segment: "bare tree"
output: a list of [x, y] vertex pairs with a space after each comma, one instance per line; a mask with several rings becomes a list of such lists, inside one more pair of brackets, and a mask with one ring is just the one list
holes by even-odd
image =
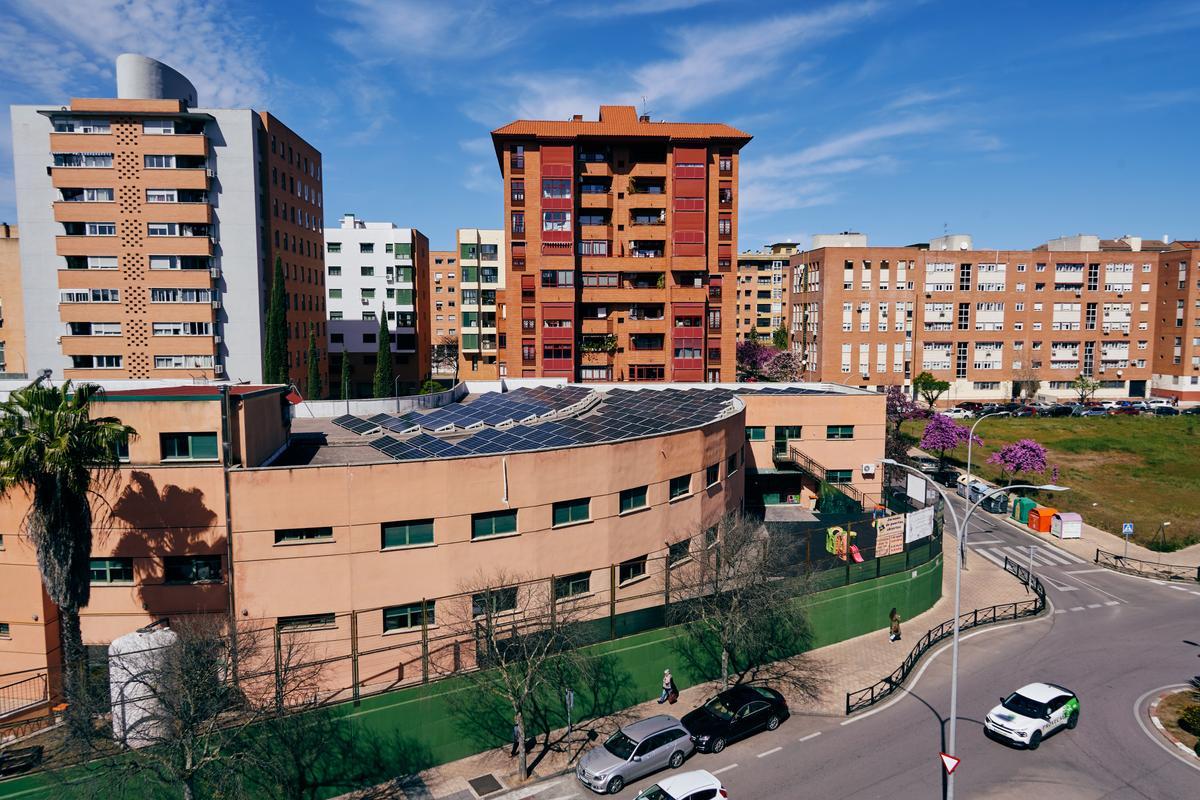
[[809, 588], [799, 545], [784, 534], [772, 534], [757, 520], [738, 514], [727, 515], [717, 526], [690, 540], [689, 559], [672, 570], [668, 622], [682, 625], [688, 634], [674, 639], [676, 652], [692, 674], [719, 676], [724, 684], [772, 683], [791, 695], [815, 700], [820, 692], [819, 666], [806, 652], [811, 649], [812, 637], [802, 601]]
[[1018, 371], [1014, 377], [1014, 388], [1019, 394], [1027, 400], [1033, 400], [1037, 393], [1041, 387], [1041, 380], [1037, 370], [1028, 364], [1026, 364]]
[[461, 595], [438, 602], [439, 625], [447, 625], [455, 638], [467, 643], [474, 664], [462, 675], [467, 688], [456, 694], [451, 706], [468, 730], [494, 741], [508, 732], [512, 734], [522, 779], [529, 777], [531, 742], [542, 735], [542, 755], [551, 744], [549, 737], [561, 717], [564, 691], [586, 687], [592, 690], [592, 708], [615, 683], [606, 676], [604, 662], [586, 658], [580, 647], [587, 642], [585, 621], [588, 612], [580, 602], [555, 596], [563, 593], [554, 578], [524, 582], [511, 574], [499, 573], [467, 582]]
[[433, 348], [433, 367], [442, 374], [449, 373], [453, 374], [453, 382], [457, 385], [459, 372], [459, 341], [457, 336], [451, 335], [444, 335], [437, 338]]

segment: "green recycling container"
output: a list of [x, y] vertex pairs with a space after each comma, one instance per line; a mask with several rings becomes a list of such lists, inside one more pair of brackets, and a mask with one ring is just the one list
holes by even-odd
[[1011, 511], [1012, 518], [1023, 524], [1028, 524], [1029, 513], [1033, 508], [1037, 507], [1037, 502], [1030, 498], [1019, 497], [1014, 499]]

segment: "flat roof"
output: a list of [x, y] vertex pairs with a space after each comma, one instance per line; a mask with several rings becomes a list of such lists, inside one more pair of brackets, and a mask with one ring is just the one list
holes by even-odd
[[[188, 385], [117, 390], [106, 390], [99, 399], [103, 401], [129, 402], [134, 401], [173, 400], [179, 401], [190, 400], [217, 400], [221, 395], [222, 385], [206, 384], [202, 385]], [[227, 387], [231, 396], [246, 397], [262, 394], [288, 392], [291, 387], [284, 385], [231, 385]]]

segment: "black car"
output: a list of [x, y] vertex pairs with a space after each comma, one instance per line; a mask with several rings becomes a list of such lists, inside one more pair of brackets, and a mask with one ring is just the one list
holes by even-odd
[[785, 699], [778, 691], [762, 686], [747, 686], [741, 685], [729, 688], [710, 699], [702, 706], [686, 714], [681, 721], [690, 734], [697, 750], [703, 752], [719, 753], [725, 748], [726, 744], [764, 729], [773, 730], [790, 715]]
[[1155, 405], [1151, 410], [1154, 415], [1159, 416], [1172, 416], [1179, 415], [1179, 411], [1176, 407], [1169, 406]]
[[1200, 405], [1196, 405], [1184, 409], [1181, 413], [1185, 415], [1200, 415]]
[[1071, 416], [1074, 408], [1072, 405], [1063, 404], [1059, 404], [1050, 407], [1039, 413], [1043, 416], [1052, 417], [1067, 417]]

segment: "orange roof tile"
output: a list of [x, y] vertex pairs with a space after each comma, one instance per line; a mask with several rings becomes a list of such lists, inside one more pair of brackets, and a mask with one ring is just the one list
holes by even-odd
[[602, 136], [662, 138], [682, 140], [721, 139], [731, 140], [741, 146], [750, 141], [752, 136], [731, 126], [718, 123], [653, 122], [640, 120], [633, 106], [618, 106], [602, 105], [598, 120], [575, 119], [564, 121], [538, 120], [516, 120], [491, 132], [499, 148], [498, 139], [506, 137], [564, 138], [571, 139], [579, 137]]

